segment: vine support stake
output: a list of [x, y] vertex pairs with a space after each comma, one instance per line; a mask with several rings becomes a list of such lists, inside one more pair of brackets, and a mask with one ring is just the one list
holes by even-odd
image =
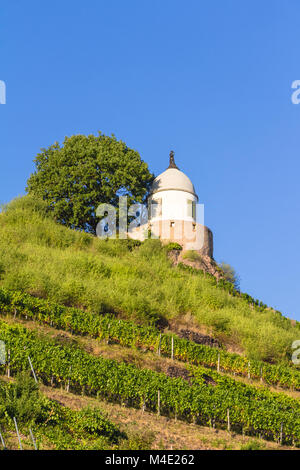
[[17, 424], [16, 418], [15, 417], [13, 418], [16, 430], [19, 443], [20, 449], [23, 450], [23, 449], [20, 436]]
[[4, 449], [6, 449], [5, 442], [1, 432], [0, 433], [0, 437], [3, 448]]
[[217, 368], [217, 372], [220, 372], [220, 353], [218, 353], [218, 357]]
[[251, 377], [250, 370], [251, 365], [249, 360], [248, 365], [248, 379], [252, 378]]
[[110, 326], [111, 326], [109, 322], [108, 327], [108, 332], [107, 345], [109, 344], [110, 340], [110, 335], [109, 334], [110, 330]]
[[32, 431], [31, 428], [29, 428], [30, 434], [35, 450], [38, 450], [37, 447], [35, 439]]
[[160, 415], [160, 390], [158, 390], [158, 402], [157, 413], [159, 417]]
[[231, 428], [230, 423], [230, 412], [228, 407], [227, 412], [227, 429], [229, 433]]
[[145, 411], [146, 406], [145, 401], [145, 397], [143, 398], [142, 409], [142, 413], [146, 412]]
[[161, 354], [161, 336], [162, 336], [160, 332], [159, 338], [158, 353], [159, 357]]
[[10, 349], [8, 349], [7, 358], [7, 376], [9, 379], [10, 375]]
[[35, 382], [38, 383], [36, 375], [30, 358], [28, 355], [28, 360], [33, 374]]
[[262, 366], [260, 369], [260, 382], [263, 382], [263, 375]]
[[71, 365], [69, 371], [69, 376], [68, 381], [66, 387], [66, 391], [69, 392], [70, 384], [70, 376], [72, 368]]
[[171, 359], [174, 360], [174, 338], [172, 335], [171, 344]]
[[280, 445], [282, 445], [283, 439], [283, 423], [281, 423], [280, 432]]

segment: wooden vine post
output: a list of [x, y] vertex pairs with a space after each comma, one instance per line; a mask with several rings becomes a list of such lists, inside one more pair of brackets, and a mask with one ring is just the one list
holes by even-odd
[[158, 353], [159, 356], [161, 356], [161, 338], [162, 336], [160, 332], [159, 338]]
[[8, 349], [7, 358], [7, 376], [9, 379], [10, 375], [10, 349]]
[[142, 406], [142, 413], [144, 413], [146, 408], [146, 401], [144, 396]]
[[227, 412], [227, 429], [229, 433], [231, 429], [230, 422], [230, 412], [228, 407]]
[[171, 359], [174, 360], [174, 338], [172, 335], [171, 342]]
[[217, 368], [217, 372], [220, 372], [220, 353], [218, 353], [218, 357]]
[[70, 366], [69, 372], [69, 376], [68, 381], [66, 387], [66, 391], [69, 392], [70, 386], [70, 378], [72, 367]]
[[160, 390], [158, 390], [158, 400], [157, 413], [159, 417], [160, 415]]
[[110, 340], [110, 333], [109, 335], [110, 330], [110, 326], [111, 326], [109, 322], [108, 327], [108, 332], [107, 345], [109, 344]]

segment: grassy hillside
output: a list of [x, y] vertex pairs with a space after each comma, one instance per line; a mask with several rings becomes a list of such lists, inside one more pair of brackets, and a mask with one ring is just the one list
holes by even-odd
[[[6, 364], [0, 366], [2, 380], [14, 381], [20, 371], [29, 370], [28, 355], [33, 363], [39, 384], [31, 410], [26, 404], [27, 380], [17, 382], [17, 387], [5, 385], [0, 390], [0, 426], [10, 447], [17, 447], [12, 420], [15, 415], [20, 423], [23, 444], [30, 446], [29, 426], [33, 428], [41, 448], [120, 448], [210, 448], [248, 448], [267, 447], [269, 442], [300, 446], [300, 421], [294, 418], [299, 414], [300, 371], [290, 362], [291, 344], [300, 334], [299, 323], [293, 322], [246, 295], [232, 290], [232, 286], [190, 267], [172, 265], [166, 248], [157, 240], [148, 240], [142, 244], [129, 240], [114, 240], [102, 241], [90, 235], [62, 227], [49, 216], [44, 203], [27, 196], [11, 202], [0, 215], [0, 337], [9, 353]], [[180, 326], [211, 334], [223, 344], [222, 349], [195, 343], [176, 334]], [[99, 408], [100, 402], [116, 419], [108, 421], [102, 411], [84, 409], [85, 405], [92, 404]], [[80, 394], [83, 410], [76, 413], [69, 404], [79, 400]], [[140, 436], [146, 420], [153, 435]], [[89, 436], [85, 430], [86, 424], [94, 428], [95, 423], [98, 431]], [[187, 435], [179, 441], [176, 433], [179, 426]], [[126, 406], [126, 423], [118, 418]], [[61, 423], [52, 422], [52, 408]], [[248, 443], [245, 434], [261, 441]], [[1, 401], [1, 397], [11, 395], [9, 401]], [[219, 442], [215, 435], [219, 433], [223, 436]], [[172, 422], [177, 423], [174, 435]], [[23, 391], [18, 398], [18, 387]], [[68, 408], [60, 408], [63, 402]]]
[[208, 277], [201, 276], [172, 267], [166, 251], [157, 240], [148, 240], [138, 247], [134, 242], [114, 240], [102, 241], [85, 233], [73, 231], [57, 224], [47, 213], [44, 204], [27, 196], [12, 201], [4, 210], [0, 216], [0, 286], [13, 290], [19, 290], [69, 306], [74, 306], [95, 313], [109, 313], [145, 324], [154, 324], [163, 320], [172, 321], [186, 321], [194, 327], [204, 328], [225, 343], [233, 345], [251, 358], [273, 361], [287, 360], [291, 353], [292, 341], [299, 338], [299, 327], [272, 310], [259, 311], [242, 298], [232, 296], [222, 289], [217, 289]]

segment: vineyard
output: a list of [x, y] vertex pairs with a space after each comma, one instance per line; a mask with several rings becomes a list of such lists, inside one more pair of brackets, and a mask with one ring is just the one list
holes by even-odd
[[204, 327], [226, 345], [232, 343], [250, 359], [277, 363], [290, 358], [291, 344], [299, 336], [299, 324], [290, 320], [247, 294], [238, 292], [225, 280], [217, 280], [208, 274], [185, 265], [173, 266], [164, 247], [160, 245], [159, 240], [146, 240], [144, 244], [137, 245], [128, 240], [114, 240], [104, 241], [84, 233], [68, 229], [56, 223], [44, 210], [41, 203], [25, 197], [11, 202], [1, 214], [0, 233], [0, 286], [11, 291], [22, 291], [58, 304], [76, 307], [80, 310], [104, 314], [113, 312], [119, 317], [148, 326], [175, 322], [187, 316], [187, 324], [191, 320], [195, 327]]
[[[184, 264], [173, 265], [168, 254], [169, 247], [163, 247], [159, 240], [147, 240], [143, 243], [126, 240], [105, 240], [58, 225], [45, 210], [42, 203], [25, 196], [10, 203], [0, 215], [0, 339], [5, 343], [6, 363], [0, 366], [0, 372], [9, 380], [15, 380], [23, 370], [36, 374], [39, 386], [52, 397], [62, 393], [115, 409], [126, 408], [126, 415], [137, 413], [141, 422], [148, 417], [151, 425], [158, 418], [174, 424], [174, 428], [185, 425], [193, 436], [195, 428], [216, 434], [261, 437], [274, 447], [279, 444], [300, 446], [299, 402], [296, 398], [300, 389], [300, 370], [291, 363], [291, 345], [299, 336], [300, 324], [290, 320], [262, 302], [236, 290], [232, 284]], [[43, 428], [43, 421], [31, 423], [36, 440], [46, 439], [53, 448], [90, 448], [114, 448], [122, 444], [123, 448], [136, 445], [119, 436], [117, 426], [115, 438], [105, 434], [106, 425], [110, 428], [105, 416], [82, 415], [66, 410], [55, 401], [46, 406], [45, 412], [49, 419]], [[5, 408], [5, 403], [0, 401], [0, 426], [5, 438], [13, 431], [12, 412]], [[179, 333], [180, 328], [213, 336], [217, 347], [197, 343]], [[23, 435], [29, 438], [29, 419], [24, 421], [19, 416], [18, 421]], [[99, 434], [84, 433], [82, 427], [99, 426]], [[57, 415], [63, 424], [60, 428], [51, 418]], [[5, 385], [5, 392], [14, 394], [12, 385]], [[281, 387], [281, 393], [271, 391], [272, 386]], [[164, 442], [171, 445], [167, 435]]]
[[56, 449], [95, 449], [116, 448], [121, 439], [128, 438], [116, 426], [105, 417], [99, 408], [82, 408], [79, 412], [63, 406], [56, 401], [46, 398], [39, 390], [33, 379], [26, 373], [22, 373], [17, 376], [16, 384], [0, 381], [0, 431], [3, 448], [9, 448], [13, 436], [18, 434], [20, 448], [43, 448], [47, 446]]
[[10, 326], [1, 320], [0, 327], [0, 339], [4, 341], [9, 354], [9, 364], [1, 366], [4, 374], [9, 366], [12, 375], [29, 368], [28, 361], [29, 357], [40, 380], [47, 384], [57, 385], [64, 382], [74, 392], [101, 397], [114, 402], [122, 402], [127, 406], [131, 406], [161, 413], [170, 417], [212, 426], [227, 427], [229, 418], [231, 430], [241, 433], [260, 435], [267, 439], [280, 440], [285, 443], [298, 445], [300, 441], [300, 421], [299, 417], [300, 405], [298, 401], [282, 394], [278, 394], [246, 385], [212, 372], [213, 385], [207, 383], [207, 369], [196, 367], [191, 368], [191, 384], [181, 378], [172, 378], [160, 373], [107, 359], [93, 357], [80, 349], [61, 345], [39, 336], [23, 327]]
[[9, 291], [0, 287], [0, 312], [21, 316], [27, 318], [78, 334], [86, 335], [115, 342], [122, 346], [144, 348], [153, 351], [161, 350], [159, 354], [182, 361], [211, 368], [218, 368], [226, 372], [261, 380], [270, 385], [279, 385], [283, 387], [290, 387], [296, 390], [300, 390], [300, 371], [286, 365], [273, 365], [260, 361], [254, 360], [250, 361], [245, 357], [222, 350], [203, 345], [197, 344], [170, 334], [162, 334], [154, 327], [141, 325], [128, 321], [117, 319], [111, 315], [99, 315], [73, 308], [62, 306], [46, 300], [36, 298], [25, 293]]

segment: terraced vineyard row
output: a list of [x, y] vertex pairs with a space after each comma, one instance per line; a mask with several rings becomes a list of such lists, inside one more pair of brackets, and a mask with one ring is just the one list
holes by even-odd
[[[99, 409], [91, 408], [84, 408], [79, 411], [68, 408], [55, 401], [48, 398], [39, 391], [37, 387], [33, 388], [34, 382], [29, 385], [28, 375], [20, 375], [15, 383], [6, 383], [0, 379], [0, 424], [2, 439], [0, 443], [0, 448], [10, 446], [10, 440], [13, 435], [17, 438], [15, 424], [13, 418], [16, 417], [18, 428], [22, 435], [21, 444], [31, 448], [49, 446], [59, 449], [100, 449], [114, 445], [122, 438], [127, 437], [114, 424], [107, 419]], [[24, 401], [27, 405], [24, 410]]]
[[18, 291], [10, 291], [0, 288], [0, 312], [16, 315], [31, 319], [79, 334], [87, 334], [100, 339], [109, 339], [123, 346], [132, 347], [142, 347], [151, 350], [156, 350], [160, 347], [161, 354], [170, 357], [172, 352], [172, 340], [173, 342], [173, 357], [179, 360], [216, 369], [219, 362], [223, 371], [240, 375], [247, 376], [250, 372], [251, 378], [258, 379], [262, 378], [266, 384], [273, 384], [300, 390], [300, 371], [284, 365], [272, 365], [259, 361], [252, 360], [249, 368], [249, 360], [238, 355], [204, 345], [200, 345], [173, 335], [173, 341], [170, 334], [160, 334], [155, 327], [138, 325], [129, 321], [120, 320], [108, 315], [102, 316], [74, 308], [67, 307], [49, 302]]
[[[28, 359], [29, 355], [39, 379], [48, 384], [53, 381], [57, 383], [65, 382], [69, 384], [72, 391], [96, 395], [112, 401], [120, 401], [128, 406], [143, 407], [147, 410], [157, 411], [159, 393], [160, 397], [160, 412], [165, 415], [193, 421], [204, 425], [213, 424], [223, 427], [227, 425], [228, 409], [230, 414], [231, 429], [239, 432], [243, 431], [252, 434], [260, 433], [263, 437], [277, 440], [282, 431], [282, 441], [288, 444], [300, 444], [300, 402], [282, 394], [276, 394], [266, 390], [259, 390], [255, 388], [213, 373], [215, 382], [211, 386], [207, 381], [207, 369], [195, 368], [191, 384], [181, 378], [170, 378], [163, 374], [112, 360], [94, 357], [78, 348], [60, 345], [41, 337], [21, 326], [11, 326], [0, 320], [0, 338], [10, 351], [10, 369], [12, 373], [29, 368]], [[5, 372], [6, 366], [2, 364], [1, 369]]]

